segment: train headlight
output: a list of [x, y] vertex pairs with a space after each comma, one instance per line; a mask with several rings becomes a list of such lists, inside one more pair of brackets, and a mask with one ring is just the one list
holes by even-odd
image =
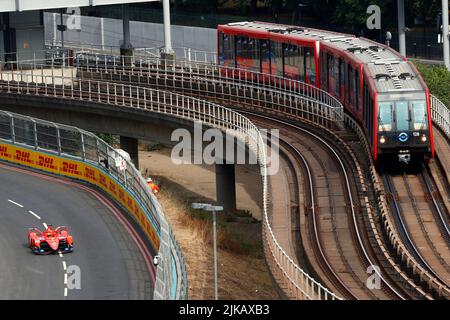
[[383, 136], [381, 136], [379, 141], [382, 145], [383, 144], [386, 142], [386, 138]]
[[424, 133], [424, 135], [422, 135], [421, 140], [423, 143], [427, 142], [427, 137]]

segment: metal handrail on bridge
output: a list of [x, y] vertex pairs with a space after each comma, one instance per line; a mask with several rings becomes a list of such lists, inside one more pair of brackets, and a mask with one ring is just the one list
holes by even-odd
[[[109, 75], [111, 81], [114, 74], [120, 74], [134, 76], [143, 76], [168, 79], [174, 81], [180, 80], [200, 83], [205, 79], [215, 83], [216, 87], [224, 84], [233, 85], [234, 90], [247, 89], [239, 92], [230, 92], [228, 96], [239, 93], [241, 99], [253, 100], [257, 94], [274, 103], [278, 103], [279, 108], [286, 107], [290, 108], [292, 113], [299, 117], [297, 111], [301, 112], [300, 116], [307, 112], [338, 126], [343, 123], [343, 106], [340, 101], [325, 91], [309, 84], [296, 80], [273, 75], [269, 75], [255, 71], [223, 66], [211, 63], [181, 60], [169, 61], [156, 57], [140, 56], [132, 56], [128, 57], [84, 52], [75, 52], [71, 60], [66, 57], [52, 57], [52, 59], [8, 62], [0, 71], [6, 70], [19, 72], [26, 69], [49, 68], [72, 65], [80, 70], [100, 72], [105, 75]], [[302, 110], [296, 110], [299, 99], [306, 105]], [[108, 76], [99, 80], [108, 80]]]

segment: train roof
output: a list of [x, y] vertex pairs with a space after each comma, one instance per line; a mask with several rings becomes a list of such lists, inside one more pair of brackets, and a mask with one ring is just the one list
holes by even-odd
[[258, 33], [261, 37], [276, 33], [288, 36], [291, 38], [298, 38], [299, 41], [318, 41], [325, 46], [345, 54], [355, 62], [364, 64], [367, 75], [373, 79], [373, 83], [377, 91], [381, 93], [396, 91], [424, 91], [424, 83], [420, 75], [407, 59], [387, 46], [362, 37], [330, 31], [284, 25], [262, 22], [239, 22], [218, 26], [223, 29], [244, 31], [250, 33]]

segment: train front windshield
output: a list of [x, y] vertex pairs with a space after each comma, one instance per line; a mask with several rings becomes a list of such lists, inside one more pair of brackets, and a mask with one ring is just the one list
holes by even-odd
[[426, 100], [418, 100], [416, 101], [408, 101], [386, 102], [379, 102], [378, 107], [378, 113], [379, 130], [380, 132], [401, 131], [412, 131], [427, 130], [427, 119]]
[[412, 103], [413, 115], [413, 129], [416, 130], [426, 130], [427, 128], [427, 115], [426, 102], [424, 101], [413, 101]]

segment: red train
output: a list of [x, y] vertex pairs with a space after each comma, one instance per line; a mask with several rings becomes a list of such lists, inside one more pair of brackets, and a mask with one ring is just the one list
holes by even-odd
[[395, 158], [399, 161], [408, 163], [412, 160], [426, 160], [434, 156], [434, 149], [429, 91], [421, 76], [412, 63], [391, 48], [364, 38], [359, 38], [351, 35], [313, 29], [259, 22], [241, 22], [218, 26], [218, 63], [222, 65], [290, 78], [308, 83], [327, 91], [341, 101], [347, 112], [353, 115], [364, 129], [372, 148], [373, 157], [377, 161]]

